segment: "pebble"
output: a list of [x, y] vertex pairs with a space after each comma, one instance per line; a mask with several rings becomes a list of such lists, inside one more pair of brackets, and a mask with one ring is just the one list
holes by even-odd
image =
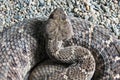
[[4, 31], [3, 30], [3, 26], [0, 26], [0, 32]]
[[43, 7], [45, 4], [44, 0], [40, 0], [39, 3], [39, 7]]
[[92, 22], [93, 22], [93, 17], [92, 16], [87, 19]]
[[71, 0], [72, 3], [75, 4], [75, 0]]
[[116, 35], [119, 36], [120, 34], [118, 29], [115, 25], [112, 27]]
[[0, 21], [0, 26], [3, 26], [3, 22], [1, 18]]
[[106, 7], [103, 5], [100, 6], [103, 11], [106, 12], [107, 12]]
[[67, 0], [67, 3], [70, 9], [74, 8], [72, 3], [71, 0]]
[[51, 0], [47, 0], [47, 5], [51, 6]]
[[0, 31], [2, 31], [3, 27], [8, 27], [15, 23], [15, 22], [22, 21], [22, 20], [37, 17], [44, 17], [49, 16], [49, 15], [55, 8], [60, 7], [64, 9], [68, 14], [68, 15], [73, 16], [80, 17], [86, 20], [88, 20], [93, 23], [97, 25], [101, 24], [110, 29], [114, 28], [113, 29], [113, 31], [116, 35], [120, 35], [120, 4], [120, 0], [110, 0], [112, 1], [106, 0], [0, 0]]
[[86, 5], [86, 10], [89, 11], [90, 9], [89, 5]]
[[118, 4], [120, 7], [120, 0], [119, 0]]
[[78, 10], [78, 8], [74, 8], [74, 12], [77, 12]]

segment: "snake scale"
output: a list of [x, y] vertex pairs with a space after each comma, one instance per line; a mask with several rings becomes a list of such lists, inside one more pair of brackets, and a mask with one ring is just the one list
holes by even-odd
[[43, 19], [37, 18], [33, 19], [25, 20], [14, 25], [0, 33], [0, 80], [120, 80], [120, 41], [107, 29], [102, 26], [96, 26], [90, 23], [90, 22], [79, 18], [67, 16], [65, 12], [62, 9], [58, 8], [53, 11], [48, 19]]

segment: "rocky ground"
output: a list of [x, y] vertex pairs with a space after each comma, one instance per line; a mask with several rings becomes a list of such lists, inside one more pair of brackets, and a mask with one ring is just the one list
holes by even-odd
[[115, 33], [116, 37], [117, 35], [120, 40], [120, 0], [0, 0], [0, 31], [2, 31], [5, 26], [6, 28], [20, 21], [24, 21], [22, 20], [31, 18], [40, 17], [48, 17], [51, 12], [52, 11], [56, 8], [59, 7], [63, 8], [67, 13], [67, 14], [71, 16], [80, 17], [86, 20], [88, 20], [92, 22], [94, 24], [98, 25], [102, 25], [106, 28], [110, 29], [111, 31]]

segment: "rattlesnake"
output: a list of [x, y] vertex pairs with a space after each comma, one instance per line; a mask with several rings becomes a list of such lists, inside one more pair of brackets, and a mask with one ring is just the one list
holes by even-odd
[[48, 20], [44, 20], [34, 19], [24, 21], [17, 24], [13, 26], [8, 29], [3, 31], [0, 35], [0, 80], [25, 80], [28, 78], [31, 80], [90, 80], [92, 76], [92, 80], [119, 80], [120, 78], [120, 41], [118, 41], [116, 37], [107, 29], [101, 26], [95, 26], [93, 25], [88, 21], [73, 17], [69, 17], [65, 14], [63, 10], [58, 8], [54, 11], [53, 11]]

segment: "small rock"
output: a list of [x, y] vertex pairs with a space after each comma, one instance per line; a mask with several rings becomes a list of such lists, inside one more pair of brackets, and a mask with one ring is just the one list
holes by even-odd
[[113, 2], [117, 4], [118, 2], [118, 0], [112, 0]]
[[119, 0], [118, 4], [120, 7], [120, 0]]
[[89, 11], [90, 10], [90, 6], [88, 5], [86, 5], [86, 10]]
[[112, 27], [113, 30], [116, 35], [119, 36], [120, 34], [119, 30], [115, 24], [113, 24]]
[[47, 5], [51, 6], [51, 0], [47, 0]]
[[5, 21], [8, 23], [12, 20], [8, 17]]
[[24, 0], [24, 1], [28, 6], [29, 4], [29, 0]]
[[36, 7], [35, 6], [31, 6], [31, 8], [34, 12], [36, 9]]
[[4, 20], [0, 19], [0, 26], [3, 26], [3, 21]]
[[18, 16], [17, 14], [13, 16], [14, 19], [18, 19], [19, 18], [19, 14]]
[[0, 32], [4, 31], [3, 30], [3, 26], [0, 26]]
[[3, 2], [5, 0], [0, 0], [0, 2]]
[[106, 12], [107, 12], [107, 10], [105, 6], [103, 5], [100, 6], [103, 11]]
[[45, 5], [45, 4], [44, 0], [39, 0], [39, 6], [41, 7]]
[[85, 6], [82, 5], [79, 10], [82, 10], [80, 11], [85, 12], [86, 11]]
[[75, 4], [75, 0], [71, 0], [72, 3]]
[[92, 8], [97, 11], [99, 11], [100, 7], [99, 5], [91, 5], [91, 9]]
[[80, 5], [80, 1], [78, 1], [80, 0], [76, 1], [76, 5]]
[[74, 8], [74, 12], [78, 12], [78, 8]]
[[120, 35], [119, 34], [118, 39], [120, 39]]
[[87, 19], [92, 22], [93, 22], [93, 17], [92, 16]]
[[71, 0], [67, 0], [67, 3], [70, 9], [71, 8], [72, 10], [73, 6]]

